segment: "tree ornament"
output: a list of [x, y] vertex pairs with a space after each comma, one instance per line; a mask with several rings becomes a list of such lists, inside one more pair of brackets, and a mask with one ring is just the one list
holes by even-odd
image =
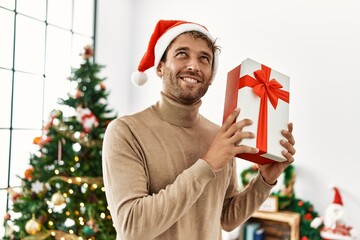
[[45, 136], [47, 135], [41, 135], [43, 136], [35, 137], [33, 140], [33, 144], [38, 145], [40, 146], [38, 147], [43, 147], [47, 144], [52, 140], [51, 137]]
[[92, 128], [97, 128], [99, 125], [99, 121], [97, 117], [95, 116], [89, 108], [83, 108], [80, 106], [79, 105], [76, 109], [77, 114], [76, 119], [77, 117], [77, 121], [81, 123], [83, 127], [85, 132], [88, 133], [90, 132]]
[[16, 191], [12, 188], [8, 188], [7, 190], [11, 199], [13, 202], [17, 202], [17, 201], [21, 196], [22, 198], [22, 194]]
[[31, 220], [30, 218], [30, 220], [26, 222], [25, 227], [26, 232], [31, 235], [33, 235], [39, 232], [40, 232], [42, 226], [40, 222], [39, 222], [35, 219], [34, 214]]
[[304, 216], [304, 219], [308, 221], [311, 221], [313, 218], [311, 214], [310, 213], [306, 213]]
[[92, 193], [90, 193], [87, 199], [89, 203], [96, 203], [98, 200], [98, 198], [96, 194]]
[[4, 216], [4, 221], [6, 221], [10, 219], [11, 217], [11, 215], [7, 212]]
[[94, 235], [94, 233], [95, 233], [87, 224], [85, 227], [84, 225], [83, 232], [86, 236], [88, 236]]
[[84, 94], [81, 90], [77, 90], [77, 92], [76, 92], [74, 97], [77, 99], [83, 96], [84, 96]]
[[93, 57], [94, 53], [93, 48], [91, 45], [87, 45], [84, 47], [84, 51], [81, 55], [85, 61], [86, 60], [87, 60]]
[[53, 194], [51, 198], [51, 202], [56, 206], [57, 206], [61, 205], [65, 203], [65, 199], [63, 195], [62, 196], [61, 192], [57, 192]]
[[94, 219], [92, 217], [90, 220], [86, 222], [86, 226], [84, 227], [83, 232], [88, 236], [89, 236], [93, 235], [99, 231], [99, 229], [98, 225]]
[[44, 183], [43, 183], [38, 180], [37, 180], [31, 184], [31, 191], [36, 193], [37, 194], [38, 194], [46, 190]]
[[46, 213], [44, 213], [40, 215], [37, 219], [41, 224], [44, 224], [47, 220], [48, 218]]
[[24, 178], [30, 181], [31, 181], [33, 177], [33, 173], [34, 171], [33, 167], [29, 167], [29, 168], [25, 170], [24, 174]]

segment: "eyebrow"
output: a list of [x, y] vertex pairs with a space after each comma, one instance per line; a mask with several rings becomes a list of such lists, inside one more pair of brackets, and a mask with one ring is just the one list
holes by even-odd
[[[184, 51], [188, 51], [191, 49], [188, 47], [180, 47], [176, 49], [175, 48], [175, 52]], [[212, 59], [212, 55], [205, 51], [204, 51], [199, 52], [203, 55], [205, 55], [211, 59]]]

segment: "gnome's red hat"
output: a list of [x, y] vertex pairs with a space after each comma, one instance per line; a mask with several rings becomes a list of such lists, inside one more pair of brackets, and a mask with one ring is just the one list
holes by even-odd
[[335, 192], [333, 203], [336, 204], [343, 205], [342, 199], [338, 188], [337, 187], [333, 187], [333, 188]]
[[[176, 37], [182, 33], [190, 31], [198, 31], [204, 34], [208, 37], [214, 42], [214, 39], [205, 27], [197, 23], [189, 22], [181, 20], [159, 20], [150, 39], [147, 49], [138, 66], [137, 71], [132, 74], [131, 79], [137, 86], [141, 86], [147, 82], [147, 76], [145, 73], [146, 70], [154, 66], [157, 67], [164, 53], [169, 45]], [[217, 70], [218, 62], [218, 53], [215, 53], [214, 58], [213, 75], [214, 79]]]

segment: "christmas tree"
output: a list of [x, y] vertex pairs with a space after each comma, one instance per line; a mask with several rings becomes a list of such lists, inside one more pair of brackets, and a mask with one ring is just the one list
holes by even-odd
[[115, 231], [106, 201], [102, 178], [102, 143], [107, 124], [117, 116], [108, 109], [107, 100], [108, 94], [104, 83], [104, 79], [97, 76], [103, 67], [93, 61], [93, 50], [91, 46], [85, 46], [82, 54], [83, 62], [80, 67], [73, 70], [69, 80], [77, 87], [69, 93], [67, 98], [59, 100], [59, 109], [51, 111], [48, 123], [44, 126], [42, 136], [34, 138], [34, 144], [38, 145], [38, 150], [30, 154], [29, 168], [25, 171], [24, 175], [20, 176], [22, 184], [20, 189], [9, 188], [9, 195], [12, 202], [11, 208], [4, 218], [5, 232], [4, 239], [23, 239], [27, 240], [34, 239], [38, 240], [43, 239], [115, 239]]

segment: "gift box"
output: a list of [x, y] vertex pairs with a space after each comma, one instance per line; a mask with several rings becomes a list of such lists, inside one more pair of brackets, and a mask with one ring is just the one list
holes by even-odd
[[253, 60], [248, 58], [228, 73], [224, 108], [223, 121], [225, 121], [228, 116], [236, 107], [240, 107], [240, 113], [236, 121], [246, 118], [253, 120], [253, 124], [244, 128], [243, 131], [249, 131], [255, 133], [256, 137], [253, 139], [243, 139], [239, 144], [259, 148], [259, 154], [238, 154], [237, 157], [259, 164], [287, 161], [280, 151], [284, 150], [279, 140], [286, 138], [281, 134], [281, 130], [286, 129], [289, 121], [289, 90], [290, 86], [289, 77], [279, 72]]

